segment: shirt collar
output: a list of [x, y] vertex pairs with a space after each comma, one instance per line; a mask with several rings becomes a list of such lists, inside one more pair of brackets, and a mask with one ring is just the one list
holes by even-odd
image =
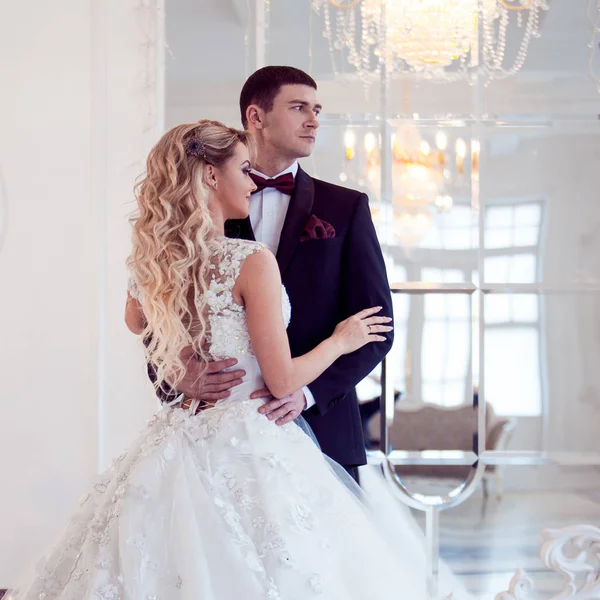
[[299, 165], [297, 161], [294, 161], [288, 168], [279, 173], [273, 177], [269, 177], [258, 171], [252, 168], [253, 173], [265, 179], [274, 179], [280, 176], [291, 172], [295, 179], [298, 171]]

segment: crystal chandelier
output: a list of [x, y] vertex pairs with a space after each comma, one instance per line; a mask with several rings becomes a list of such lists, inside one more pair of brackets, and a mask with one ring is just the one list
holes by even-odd
[[[418, 127], [412, 124], [403, 124], [391, 136], [391, 156], [392, 198], [391, 205], [385, 205], [380, 202], [373, 202], [371, 206], [373, 219], [379, 227], [386, 221], [392, 224], [394, 240], [408, 250], [417, 246], [433, 227], [439, 214], [449, 212], [453, 206], [453, 198], [444, 190], [451, 179], [457, 184], [465, 176], [464, 163], [467, 152], [467, 143], [461, 138], [456, 139], [454, 152], [448, 148], [448, 138], [444, 130], [437, 130], [434, 145], [424, 139]], [[344, 136], [344, 152], [345, 168], [340, 174], [341, 182], [348, 182], [348, 171], [358, 171], [359, 175], [357, 182], [361, 185], [366, 185], [359, 177], [365, 176], [369, 185], [376, 189], [381, 176], [381, 139], [372, 132], [366, 132], [360, 145], [355, 129], [348, 129]], [[471, 152], [474, 170], [477, 163], [478, 149], [472, 141]]]
[[452, 203], [451, 198], [444, 194], [445, 165], [447, 161], [446, 150], [447, 140], [441, 131], [436, 138], [438, 152], [432, 152], [430, 145], [422, 138], [417, 128], [413, 125], [403, 125], [392, 136], [392, 181], [393, 193], [392, 197], [393, 229], [396, 240], [405, 248], [412, 248], [418, 245], [431, 229], [434, 223], [435, 213], [450, 210]]
[[[328, 39], [330, 52], [345, 51], [348, 61], [366, 82], [373, 74], [380, 75], [382, 63], [390, 73], [397, 72], [418, 73], [430, 78], [452, 80], [464, 77], [470, 78], [477, 69], [487, 81], [512, 75], [523, 67], [531, 39], [539, 35], [540, 12], [550, 9], [546, 0], [312, 0], [313, 9], [324, 16], [324, 36]], [[522, 39], [514, 61], [510, 66], [504, 65], [509, 26], [513, 20], [513, 14]], [[480, 40], [483, 45], [480, 52]]]

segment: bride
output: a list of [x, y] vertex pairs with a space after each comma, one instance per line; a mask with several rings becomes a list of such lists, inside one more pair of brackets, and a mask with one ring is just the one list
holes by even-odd
[[202, 121], [176, 127], [164, 135], [148, 156], [146, 175], [137, 189], [139, 214], [134, 222], [133, 249], [129, 262], [132, 278], [126, 312], [127, 326], [144, 337], [147, 360], [156, 366], [157, 386], [167, 379], [175, 386], [185, 371], [185, 359], [193, 353], [206, 362], [234, 356], [248, 375], [231, 396], [210, 406], [182, 397], [156, 413], [128, 450], [112, 464], [83, 499], [60, 540], [27, 581], [7, 594], [10, 600], [305, 600], [318, 597], [329, 600], [388, 600], [424, 598], [422, 575], [405, 563], [410, 547], [398, 552], [381, 531], [341, 467], [323, 455], [307, 430], [294, 422], [279, 427], [257, 411], [263, 400], [251, 400], [249, 394], [265, 385], [280, 398], [310, 383], [340, 356], [385, 339], [381, 334], [390, 330], [388, 317], [377, 316], [380, 307], [369, 307], [339, 324], [331, 336], [305, 355], [292, 359], [286, 334], [291, 309], [274, 256], [262, 243], [225, 238], [224, 221], [247, 217], [249, 196], [255, 187], [249, 175], [251, 167], [251, 141], [248, 134], [212, 121]]

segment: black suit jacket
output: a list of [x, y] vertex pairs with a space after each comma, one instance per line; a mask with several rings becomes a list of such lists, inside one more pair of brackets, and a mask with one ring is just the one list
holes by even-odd
[[[296, 184], [284, 223], [276, 258], [291, 302], [292, 312], [288, 333], [292, 356], [299, 356], [311, 350], [331, 334], [339, 322], [363, 309], [374, 306], [382, 306], [381, 315], [393, 317], [391, 292], [381, 251], [369, 211], [367, 195], [315, 179], [299, 168], [296, 178]], [[308, 386], [317, 404], [302, 414], [314, 431], [324, 453], [344, 466], [359, 465], [366, 463], [365, 448], [355, 386], [378, 365], [391, 347], [394, 337], [392, 332], [386, 335], [387, 341], [372, 343], [351, 354], [341, 357], [315, 381]], [[335, 238], [300, 241], [311, 214], [335, 227]], [[249, 219], [226, 222], [227, 236], [254, 240], [254, 236]]]

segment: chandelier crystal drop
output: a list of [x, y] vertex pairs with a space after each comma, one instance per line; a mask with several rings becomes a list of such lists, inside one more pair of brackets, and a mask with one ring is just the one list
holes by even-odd
[[[546, 0], [312, 0], [312, 8], [324, 18], [323, 34], [329, 42], [330, 53], [343, 52], [348, 62], [365, 82], [380, 74], [382, 64], [391, 73], [417, 73], [429, 78], [448, 81], [466, 77], [470, 80], [475, 72], [483, 75], [486, 81], [510, 76], [522, 69], [531, 40], [540, 34], [540, 13], [550, 9]], [[519, 36], [518, 49], [508, 66], [506, 53], [509, 36]]]

